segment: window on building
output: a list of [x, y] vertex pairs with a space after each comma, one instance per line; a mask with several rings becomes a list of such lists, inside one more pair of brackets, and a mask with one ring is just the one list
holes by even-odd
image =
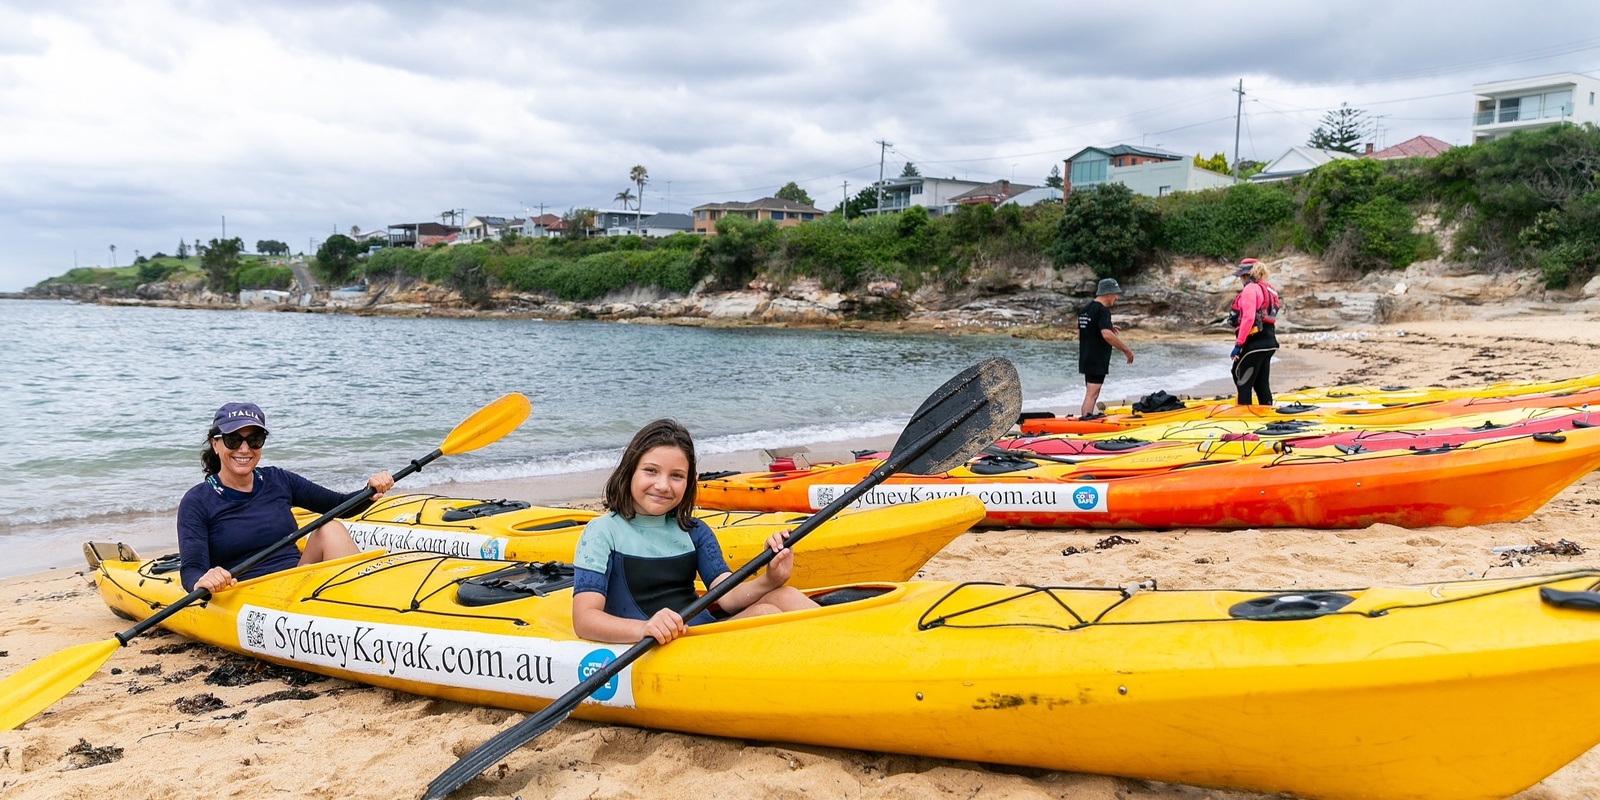
[[1498, 121], [1502, 123], [1509, 122], [1514, 122], [1518, 120], [1519, 116], [1522, 98], [1506, 98], [1500, 101]]
[[1548, 118], [1569, 116], [1571, 112], [1572, 93], [1570, 89], [1562, 91], [1546, 93], [1543, 97], [1543, 117]]
[[1169, 185], [1163, 185], [1158, 188], [1158, 197], [1163, 197], [1170, 193], [1173, 188]]
[[815, 214], [811, 213], [801, 213], [801, 221], [811, 221], [815, 219]]
[[921, 184], [916, 184], [911, 186], [911, 194], [922, 194], [923, 188]]
[[783, 221], [785, 218], [785, 213], [781, 211], [771, 211], [771, 219], [775, 221]]
[[1070, 177], [1069, 181], [1074, 185], [1099, 183], [1106, 181], [1107, 169], [1110, 162], [1108, 158], [1089, 158], [1071, 162]]

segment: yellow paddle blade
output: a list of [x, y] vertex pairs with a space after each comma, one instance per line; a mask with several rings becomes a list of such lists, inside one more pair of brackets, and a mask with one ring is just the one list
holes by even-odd
[[121, 645], [116, 638], [77, 646], [40, 658], [0, 682], [0, 730], [11, 730], [22, 724], [84, 682], [100, 668]]
[[441, 454], [450, 455], [472, 451], [492, 443], [518, 427], [530, 415], [531, 405], [527, 398], [520, 393], [512, 392], [501, 397], [480, 409], [453, 429], [439, 448]]

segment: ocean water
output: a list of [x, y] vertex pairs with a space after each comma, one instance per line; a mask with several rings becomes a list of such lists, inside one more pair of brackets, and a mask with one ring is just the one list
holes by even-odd
[[[1019, 368], [1027, 410], [1075, 410], [1083, 394], [1074, 341], [1040, 342], [997, 336], [900, 335], [770, 329], [712, 329], [621, 323], [470, 319], [427, 319], [100, 306], [47, 301], [4, 301], [0, 307], [0, 533], [19, 552], [61, 547], [73, 554], [86, 537], [112, 538], [128, 524], [167, 526], [181, 494], [201, 478], [198, 455], [214, 409], [226, 401], [247, 400], [263, 406], [271, 432], [262, 463], [286, 467], [333, 488], [354, 490], [375, 470], [396, 469], [435, 448], [459, 421], [509, 390], [527, 394], [534, 412], [522, 427], [480, 451], [440, 459], [399, 487], [413, 491], [445, 482], [514, 479], [609, 468], [637, 427], [656, 417], [673, 416], [694, 432], [701, 455], [895, 434], [930, 392], [965, 367], [991, 356], [1007, 356]], [[1135, 365], [1113, 363], [1106, 398], [1136, 397], [1157, 389], [1179, 392], [1224, 375], [1226, 343], [1144, 343], [1137, 348]], [[0, 575], [19, 571], [0, 562]]]

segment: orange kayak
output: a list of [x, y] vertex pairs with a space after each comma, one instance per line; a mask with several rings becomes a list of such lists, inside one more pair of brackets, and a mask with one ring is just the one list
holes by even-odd
[[[1244, 528], [1257, 527], [1359, 528], [1382, 522], [1404, 527], [1463, 526], [1518, 520], [1530, 514], [1571, 483], [1600, 466], [1600, 428], [1584, 428], [1558, 434], [1477, 441], [1441, 450], [1392, 450], [1357, 453], [1289, 451], [1218, 460], [1171, 461], [1149, 453], [1150, 466], [1105, 467], [1099, 464], [1047, 464], [996, 474], [980, 474], [972, 465], [936, 476], [895, 475], [857, 501], [860, 506], [892, 505], [951, 495], [975, 495], [986, 504], [986, 525], [1081, 528]], [[814, 511], [866, 476], [876, 461], [783, 472], [737, 474], [701, 481], [696, 498], [702, 506], [723, 509]]]

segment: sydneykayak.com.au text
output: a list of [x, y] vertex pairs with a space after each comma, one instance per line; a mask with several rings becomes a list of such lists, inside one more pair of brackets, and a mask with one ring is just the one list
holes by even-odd
[[990, 507], [1056, 507], [1070, 498], [1070, 491], [1059, 489], [1022, 489], [979, 488], [967, 486], [940, 487], [920, 486], [889, 486], [875, 488], [863, 494], [854, 505], [864, 507], [873, 507], [915, 503], [927, 500], [960, 496], [975, 496]]
[[383, 529], [351, 530], [352, 539], [362, 548], [372, 550], [382, 549], [392, 551], [415, 550], [460, 557], [472, 557], [474, 553], [473, 545], [456, 537], [449, 536], [429, 535], [418, 531]]
[[492, 648], [429, 644], [427, 630], [413, 639], [383, 638], [371, 627], [357, 625], [351, 634], [325, 632], [317, 629], [315, 621], [296, 626], [288, 618], [279, 617], [273, 625], [273, 647], [293, 660], [306, 655], [338, 660], [338, 667], [354, 669], [353, 662], [383, 666], [391, 676], [402, 667], [450, 675], [464, 675], [541, 684], [554, 684], [552, 657], [520, 652], [511, 654]]

